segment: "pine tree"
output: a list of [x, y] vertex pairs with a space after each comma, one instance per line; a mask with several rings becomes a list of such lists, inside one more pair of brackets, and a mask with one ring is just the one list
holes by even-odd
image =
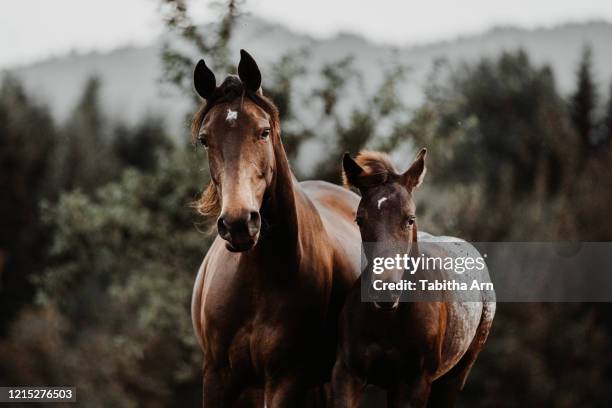
[[59, 164], [62, 170], [62, 183], [65, 190], [80, 189], [86, 192], [91, 192], [97, 187], [106, 183], [116, 176], [117, 164], [112, 154], [106, 119], [102, 111], [100, 100], [101, 80], [96, 77], [92, 77], [85, 83], [83, 92], [63, 132], [65, 140], [61, 147]]
[[603, 127], [604, 131], [602, 137], [603, 138], [602, 143], [609, 143], [612, 138], [612, 83], [610, 84], [608, 100], [606, 107], [605, 115], [603, 121]]
[[595, 117], [595, 113], [598, 99], [597, 90], [594, 82], [592, 70], [592, 51], [590, 46], [585, 46], [582, 54], [582, 58], [578, 69], [576, 90], [571, 99], [571, 107], [570, 105], [571, 116], [574, 126], [582, 142], [584, 153], [588, 152], [594, 141]]
[[51, 198], [56, 187], [50, 175], [52, 158], [57, 138], [56, 127], [47, 108], [40, 105], [27, 94], [19, 81], [10, 74], [0, 79], [0, 216], [0, 312], [0, 338], [8, 327], [9, 323], [21, 306], [30, 301], [33, 291], [31, 278], [41, 270], [44, 264], [44, 256], [41, 250], [47, 240], [47, 229], [41, 225], [39, 214], [41, 200]]

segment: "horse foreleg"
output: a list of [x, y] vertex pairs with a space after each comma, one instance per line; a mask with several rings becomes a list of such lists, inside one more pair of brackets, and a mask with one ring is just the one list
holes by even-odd
[[239, 394], [234, 386], [229, 368], [211, 368], [204, 368], [203, 389], [203, 408], [232, 407]]
[[364, 380], [351, 373], [343, 362], [339, 358], [334, 367], [332, 377], [332, 390], [333, 408], [349, 408], [358, 407], [360, 403], [366, 385]]
[[426, 376], [423, 375], [411, 382], [404, 382], [397, 385], [390, 389], [388, 395], [388, 408], [426, 408], [431, 389], [431, 380]]
[[268, 381], [265, 386], [264, 398], [265, 400], [265, 408], [303, 407], [306, 403], [306, 391], [299, 380], [292, 377], [285, 377], [277, 381]]

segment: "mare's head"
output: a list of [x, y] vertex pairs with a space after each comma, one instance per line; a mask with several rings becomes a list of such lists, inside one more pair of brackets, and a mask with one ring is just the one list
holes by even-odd
[[260, 210], [266, 194], [275, 174], [275, 145], [280, 143], [278, 111], [272, 102], [263, 95], [261, 88], [261, 73], [254, 59], [245, 51], [241, 49], [241, 57], [238, 67], [238, 76], [230, 75], [218, 86], [213, 73], [201, 59], [195, 68], [194, 77], [195, 90], [206, 101], [195, 115], [192, 126], [192, 136], [207, 149], [211, 182], [198, 203], [198, 210], [205, 215], [218, 215], [217, 228], [219, 236], [227, 241], [226, 246], [230, 251], [245, 251], [251, 249], [259, 239], [261, 224]]
[[[359, 227], [366, 256], [369, 261], [369, 268], [373, 267], [374, 259], [394, 257], [400, 250], [408, 254], [413, 243], [417, 241], [416, 208], [413, 198], [414, 191], [422, 183], [426, 170], [425, 163], [426, 149], [422, 149], [407, 171], [400, 174], [391, 163], [389, 157], [382, 153], [369, 151], [361, 152], [354, 161], [347, 152], [343, 159], [343, 176], [345, 184], [358, 188], [361, 194], [361, 199], [357, 210], [356, 221]], [[403, 277], [404, 269], [380, 267], [384, 272], [367, 275], [374, 279], [381, 279], [384, 283], [399, 282]], [[391, 302], [377, 302], [378, 307], [396, 309], [399, 299], [399, 294], [394, 294]]]

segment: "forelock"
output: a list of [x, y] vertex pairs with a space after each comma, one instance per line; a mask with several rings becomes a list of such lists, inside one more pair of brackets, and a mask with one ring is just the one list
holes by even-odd
[[385, 173], [389, 175], [398, 175], [397, 171], [391, 162], [390, 157], [386, 154], [381, 152], [364, 150], [359, 153], [355, 160], [364, 170], [369, 175], [374, 174]]

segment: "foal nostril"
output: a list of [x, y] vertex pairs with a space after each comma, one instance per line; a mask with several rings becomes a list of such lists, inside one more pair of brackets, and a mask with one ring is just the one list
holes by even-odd
[[259, 231], [261, 225], [261, 221], [259, 212], [257, 211], [252, 211], [248, 214], [247, 219], [247, 225], [249, 232], [250, 235], [252, 236], [256, 235]]
[[255, 224], [259, 224], [260, 220], [260, 215], [258, 211], [253, 211], [249, 213], [249, 215], [248, 222], [251, 223]]
[[226, 236], [229, 232], [229, 226], [225, 218], [225, 217], [222, 216], [218, 218], [217, 223], [217, 227], [219, 235], [222, 237]]

